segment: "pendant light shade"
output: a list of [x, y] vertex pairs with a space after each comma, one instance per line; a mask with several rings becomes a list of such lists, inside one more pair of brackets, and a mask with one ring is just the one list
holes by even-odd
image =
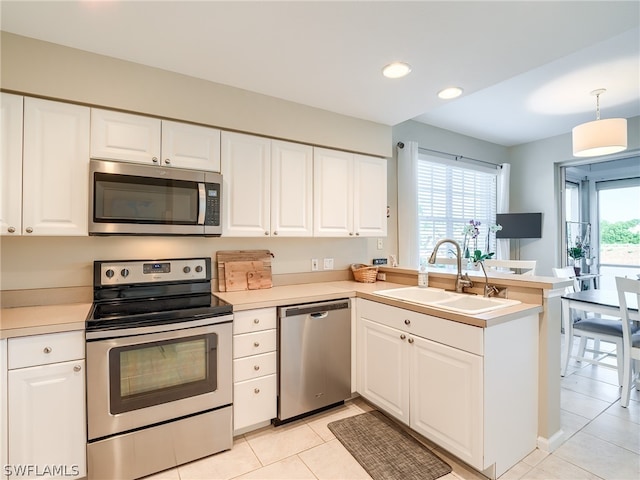
[[597, 111], [596, 120], [579, 125], [573, 128], [572, 133], [573, 155], [577, 157], [590, 157], [616, 153], [627, 149], [627, 121], [626, 118], [600, 119], [599, 97], [606, 89], [600, 89], [590, 92], [597, 97]]

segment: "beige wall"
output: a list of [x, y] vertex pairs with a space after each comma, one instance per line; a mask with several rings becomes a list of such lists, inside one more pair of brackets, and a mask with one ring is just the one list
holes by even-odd
[[[30, 95], [126, 110], [317, 145], [386, 157], [391, 156], [391, 127], [357, 119], [173, 73], [1, 32], [0, 85], [3, 90]], [[92, 264], [93, 260], [162, 258], [196, 256], [214, 256], [217, 250], [252, 249], [270, 249], [275, 255], [272, 267], [274, 275], [310, 272], [311, 258], [334, 258], [335, 270], [347, 270], [351, 263], [371, 263], [373, 257], [388, 256], [387, 241], [383, 250], [377, 250], [377, 239], [272, 238], [97, 237], [0, 237], [0, 291], [39, 288], [92, 286]], [[389, 185], [395, 184], [395, 177], [390, 176]]]
[[317, 145], [386, 157], [391, 156], [391, 127], [376, 123], [358, 119], [191, 77], [8, 33], [1, 32], [0, 42], [1, 64], [0, 85], [4, 90], [143, 113]]

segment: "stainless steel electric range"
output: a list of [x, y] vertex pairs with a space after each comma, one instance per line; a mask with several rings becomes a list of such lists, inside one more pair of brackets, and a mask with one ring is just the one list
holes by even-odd
[[185, 259], [106, 261], [94, 261], [94, 302], [86, 322], [87, 377], [88, 473], [91, 479], [134, 479], [231, 448], [233, 439], [232, 388], [232, 306], [211, 294], [211, 258], [189, 258]]

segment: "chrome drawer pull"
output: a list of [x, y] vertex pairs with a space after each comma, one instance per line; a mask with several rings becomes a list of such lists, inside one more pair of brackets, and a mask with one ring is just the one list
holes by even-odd
[[259, 324], [260, 320], [257, 318], [256, 317], [253, 321], [254, 324]]
[[411, 345], [412, 344], [414, 343], [414, 339], [413, 338], [409, 338], [408, 341]]
[[260, 345], [260, 343], [258, 342], [254, 342], [254, 347], [259, 347]]
[[406, 335], [402, 334], [400, 336], [401, 341], [402, 340], [406, 339]]
[[257, 371], [261, 368], [260, 367], [259, 365], [255, 365], [254, 368], [255, 371]]
[[404, 322], [405, 325], [410, 325], [411, 321], [409, 319], [405, 319]]
[[74, 371], [76, 372], [80, 372], [82, 369], [83, 368], [79, 365], [75, 365], [73, 368]]
[[52, 348], [47, 346], [48, 347], [44, 347], [43, 352], [46, 354], [48, 354], [52, 352]]
[[259, 394], [260, 393], [260, 389], [259, 388], [255, 388], [254, 391], [255, 394]]

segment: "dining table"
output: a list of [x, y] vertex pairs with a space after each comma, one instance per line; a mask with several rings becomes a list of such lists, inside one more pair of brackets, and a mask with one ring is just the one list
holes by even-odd
[[[577, 292], [566, 293], [562, 295], [561, 299], [563, 314], [563, 319], [570, 319], [570, 309], [575, 309], [580, 311], [597, 313], [603, 315], [615, 317], [620, 317], [620, 305], [617, 290], [610, 290], [590, 289]], [[638, 310], [637, 298], [634, 296], [627, 295], [627, 304], [630, 320], [640, 321], [640, 314]]]

